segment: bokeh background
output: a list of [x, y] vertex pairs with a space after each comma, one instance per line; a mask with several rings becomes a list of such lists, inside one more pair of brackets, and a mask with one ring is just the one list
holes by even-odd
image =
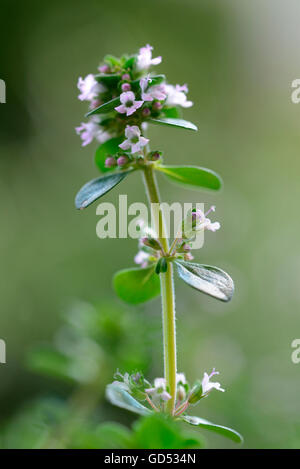
[[[188, 83], [194, 105], [184, 116], [198, 125], [198, 134], [154, 126], [149, 133], [153, 147], [163, 149], [167, 163], [190, 163], [211, 168], [222, 174], [225, 184], [221, 194], [196, 193], [171, 184], [160, 178], [162, 198], [168, 201], [204, 202], [217, 205], [216, 219], [223, 225], [219, 232], [206, 237], [204, 248], [196, 254], [197, 261], [220, 266], [232, 274], [236, 284], [236, 292], [231, 304], [222, 304], [195, 292], [182, 283], [176, 283], [179, 368], [192, 381], [214, 366], [221, 371], [220, 380], [227, 390], [225, 394], [215, 392], [196, 409], [197, 415], [238, 429], [245, 437], [245, 448], [300, 448], [300, 366], [291, 362], [291, 341], [300, 336], [299, 242], [300, 106], [291, 103], [291, 81], [299, 76], [300, 2], [273, 0], [174, 0], [56, 1], [49, 2], [1, 0], [0, 77], [7, 83], [7, 103], [0, 105], [0, 186], [1, 225], [0, 236], [0, 336], [7, 342], [7, 365], [0, 365], [0, 417], [2, 426], [34, 399], [51, 393], [64, 397], [70, 392], [70, 384], [35, 375], [26, 366], [28, 352], [37, 344], [51, 341], [63, 323], [62, 317], [77, 301], [97, 303], [105, 315], [111, 309], [123, 312], [128, 316], [127, 339], [144, 333], [132, 318], [147, 324], [146, 350], [140, 362], [152, 364], [147, 371], [149, 377], [161, 376], [162, 364], [159, 299], [133, 311], [118, 301], [111, 285], [111, 276], [120, 268], [132, 265], [137, 243], [133, 240], [99, 240], [96, 236], [96, 205], [80, 214], [74, 207], [74, 195], [81, 185], [98, 174], [93, 161], [96, 143], [83, 149], [75, 130], [87, 108], [77, 100], [77, 78], [95, 71], [105, 53], [120, 55], [150, 43], [164, 60], [159, 70], [166, 74], [171, 83]], [[106, 200], [117, 203], [119, 192], [128, 194], [129, 202], [145, 200], [142, 181], [137, 177], [130, 179], [106, 196]], [[129, 423], [133, 419], [125, 412], [121, 414], [103, 401], [101, 419]], [[206, 434], [209, 448], [232, 447], [225, 439]], [[102, 388], [111, 380], [114, 369], [103, 360]], [[131, 351], [133, 367], [140, 352]]]

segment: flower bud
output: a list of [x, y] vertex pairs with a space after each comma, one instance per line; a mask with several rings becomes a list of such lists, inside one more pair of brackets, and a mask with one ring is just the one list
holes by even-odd
[[127, 81], [129, 81], [131, 78], [129, 74], [127, 73], [126, 73], [122, 75], [122, 80]]
[[143, 237], [141, 240], [142, 243], [146, 246], [150, 247], [155, 250], [161, 250], [161, 247], [159, 243], [156, 239], [147, 237]]
[[145, 117], [147, 117], [151, 115], [151, 113], [150, 109], [146, 107], [146, 109], [145, 107], [142, 111], [142, 115]]
[[129, 160], [127, 156], [125, 155], [120, 156], [117, 160], [118, 167], [119, 166], [123, 166], [127, 164]]
[[131, 85], [128, 83], [123, 83], [121, 87], [123, 92], [126, 92], [131, 90]]
[[184, 258], [185, 261], [190, 261], [194, 259], [194, 257], [190, 252], [186, 252], [188, 253], [185, 253]]
[[160, 159], [160, 153], [158, 152], [154, 152], [152, 155], [151, 159], [153, 160], [151, 161], [156, 161]]
[[188, 402], [192, 404], [196, 404], [203, 396], [202, 387], [202, 383], [199, 379], [195, 384], [191, 390], [190, 394], [188, 398]]
[[179, 401], [183, 401], [186, 397], [186, 393], [185, 388], [181, 385], [179, 385], [177, 389], [177, 398]]
[[109, 73], [110, 71], [110, 67], [106, 64], [99, 66], [98, 71], [99, 69], [100, 73]]
[[163, 106], [162, 105], [159, 101], [157, 101], [153, 103], [153, 109], [157, 111], [162, 109]]
[[106, 168], [110, 168], [116, 166], [116, 163], [117, 165], [115, 158], [113, 156], [109, 156], [111, 157], [106, 158], [105, 162], [105, 166]]

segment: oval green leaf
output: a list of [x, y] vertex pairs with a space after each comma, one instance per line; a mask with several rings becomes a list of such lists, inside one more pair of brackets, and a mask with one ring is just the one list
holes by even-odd
[[123, 137], [117, 137], [111, 139], [100, 145], [96, 151], [95, 156], [95, 162], [100, 171], [104, 173], [107, 172], [114, 170], [116, 168], [108, 168], [105, 166], [105, 162], [106, 158], [110, 155], [114, 155], [120, 150], [119, 145], [120, 144], [121, 144], [124, 139]]
[[131, 171], [125, 171], [107, 175], [93, 180], [87, 183], [80, 189], [75, 198], [75, 205], [77, 209], [83, 209], [87, 207], [102, 196], [108, 192], [125, 178]]
[[113, 281], [114, 287], [119, 297], [126, 302], [133, 304], [137, 304], [145, 302], [152, 299], [160, 294], [160, 283], [159, 276], [155, 274], [154, 266], [151, 266], [146, 268], [134, 268], [121, 270], [115, 274]]
[[188, 121], [182, 119], [174, 118], [152, 118], [148, 120], [150, 121], [148, 122], [161, 125], [165, 125], [178, 127], [190, 130], [197, 131], [198, 129], [196, 125]]
[[241, 443], [243, 442], [243, 438], [241, 434], [231, 428], [215, 424], [199, 417], [193, 416], [189, 416], [185, 415], [180, 418], [191, 425], [200, 427], [217, 433], [223, 436], [228, 438], [237, 443]]
[[216, 267], [187, 262], [175, 262], [179, 276], [183, 280], [189, 285], [197, 290], [222, 301], [227, 302], [231, 300], [234, 290], [234, 283], [230, 276], [224, 271]]
[[164, 173], [167, 177], [176, 182], [185, 185], [193, 186], [194, 188], [215, 190], [219, 190], [222, 185], [222, 181], [219, 175], [213, 171], [209, 169], [200, 167], [192, 166], [175, 166], [157, 165], [155, 169], [160, 171]]
[[124, 383], [121, 383], [116, 381], [106, 387], [106, 397], [110, 403], [114, 405], [119, 407], [144, 416], [149, 415], [152, 413], [151, 411], [137, 401], [128, 393], [124, 387]]

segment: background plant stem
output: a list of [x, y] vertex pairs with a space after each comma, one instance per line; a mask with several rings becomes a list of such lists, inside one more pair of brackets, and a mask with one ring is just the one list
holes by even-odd
[[[162, 305], [163, 333], [164, 361], [164, 373], [168, 389], [172, 399], [167, 401], [166, 408], [167, 412], [173, 414], [175, 405], [176, 391], [176, 373], [177, 369], [176, 356], [176, 337], [175, 314], [175, 296], [173, 280], [173, 265], [169, 261], [167, 272], [160, 274]], [[160, 198], [156, 178], [151, 164], [144, 167], [144, 180], [147, 194], [150, 204], [160, 204]], [[159, 207], [158, 217], [154, 217], [155, 230], [159, 240], [165, 252], [169, 252], [169, 245], [163, 215]]]

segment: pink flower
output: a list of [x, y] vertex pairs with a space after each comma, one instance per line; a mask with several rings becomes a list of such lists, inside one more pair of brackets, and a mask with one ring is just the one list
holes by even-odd
[[82, 77], [79, 78], [77, 86], [81, 93], [77, 97], [82, 101], [86, 100], [90, 101], [94, 99], [98, 96], [98, 94], [104, 91], [105, 91], [105, 87], [101, 84], [96, 81], [93, 74], [88, 74], [83, 80]]
[[220, 383], [216, 382], [210, 382], [210, 378], [212, 378], [212, 376], [217, 375], [220, 373], [216, 371], [215, 372], [215, 367], [212, 371], [212, 372], [209, 376], [205, 371], [204, 376], [202, 382], [202, 391], [203, 395], [205, 395], [209, 393], [212, 389], [216, 389], [222, 392], [225, 392], [225, 390], [221, 388], [221, 387]]
[[165, 100], [167, 96], [164, 85], [156, 85], [151, 87], [151, 78], [149, 76], [142, 78], [140, 81], [140, 86], [142, 93], [142, 97], [143, 101], [152, 101], [155, 99], [160, 101]]
[[166, 105], [169, 106], [181, 106], [185, 108], [191, 107], [194, 103], [192, 101], [188, 101], [187, 98], [186, 94], [188, 91], [187, 85], [179, 86], [181, 85], [172, 86], [174, 85], [165, 85], [165, 90], [167, 94]]
[[145, 146], [146, 146], [149, 141], [150, 140], [146, 138], [141, 136], [141, 132], [138, 126], [127, 126], [125, 130], [125, 136], [128, 138], [118, 146], [123, 150], [131, 150], [131, 153], [136, 153], [140, 151]]
[[81, 123], [81, 125], [75, 128], [77, 134], [81, 136], [82, 142], [83, 140], [82, 146], [85, 146], [92, 142], [93, 139], [96, 139], [98, 142], [103, 143], [108, 140], [111, 136], [110, 134], [102, 129], [97, 122], [93, 121], [90, 121], [86, 123]]
[[120, 100], [122, 104], [116, 107], [114, 109], [120, 113], [125, 114], [128, 116], [132, 115], [135, 111], [143, 105], [143, 101], [137, 101], [136, 102], [134, 93], [131, 91], [127, 91], [120, 94]]
[[137, 57], [137, 70], [144, 70], [148, 69], [151, 65], [157, 65], [161, 63], [162, 59], [160, 56], [152, 59], [152, 54], [153, 46], [152, 48], [149, 44], [144, 47], [141, 48]]

